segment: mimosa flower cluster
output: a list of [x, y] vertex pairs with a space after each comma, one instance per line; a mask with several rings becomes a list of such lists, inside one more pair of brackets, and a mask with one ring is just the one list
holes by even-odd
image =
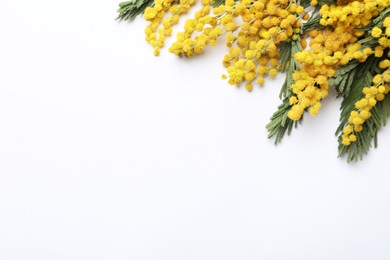
[[[256, 86], [263, 86], [268, 77], [275, 77], [282, 72], [286, 77], [280, 93], [281, 103], [267, 126], [270, 138], [275, 138], [275, 142], [280, 142], [283, 136], [290, 133], [306, 114], [314, 116], [320, 112], [322, 100], [327, 97], [330, 88], [335, 88], [339, 97], [343, 99], [341, 107], [340, 125], [336, 132], [339, 142], [339, 156], [346, 155], [349, 162], [359, 159], [367, 153], [372, 144], [377, 144], [377, 131], [385, 125], [390, 109], [390, 0], [206, 0], [132, 0], [120, 4], [119, 18], [126, 20], [132, 19], [141, 13], [148, 24], [145, 30], [146, 41], [153, 47], [155, 56], [160, 55], [160, 50], [164, 47], [165, 39], [173, 34], [172, 27], [178, 24], [182, 15], [189, 12], [195, 14], [184, 22], [184, 29], [176, 34], [176, 40], [167, 50], [180, 57], [190, 58], [211, 50], [209, 46], [217, 46], [218, 42], [223, 41], [226, 49], [226, 54], [223, 58], [222, 63], [227, 72], [221, 76], [231, 85], [242, 86], [248, 91], [253, 91]], [[191, 12], [196, 6], [198, 10]]]

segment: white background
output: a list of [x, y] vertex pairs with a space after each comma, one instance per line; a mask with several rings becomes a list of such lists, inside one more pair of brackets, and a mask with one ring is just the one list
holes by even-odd
[[143, 35], [145, 23], [141, 18], [130, 24], [114, 21], [118, 0], [96, 1], [0, 0], [0, 260], [120, 260], [239, 260], [266, 259], [285, 260], [390, 259], [390, 198], [388, 162], [390, 135], [388, 129], [379, 132], [380, 146], [359, 163], [348, 165], [344, 159], [337, 158], [337, 142], [334, 132], [338, 124], [340, 102], [332, 92], [318, 117], [306, 117], [302, 126], [276, 148], [268, 138], [265, 126], [279, 103], [278, 96], [282, 78], [270, 81], [262, 88], [256, 87], [252, 94], [228, 85], [219, 78], [224, 71], [221, 62], [225, 49], [207, 49], [207, 54], [190, 60], [180, 59], [163, 50], [161, 57], [155, 58]]

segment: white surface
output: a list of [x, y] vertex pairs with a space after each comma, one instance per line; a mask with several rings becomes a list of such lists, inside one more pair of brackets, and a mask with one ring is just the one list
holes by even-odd
[[281, 80], [269, 81], [266, 86], [251, 93], [229, 86], [219, 78], [223, 71], [221, 61], [224, 50], [208, 49], [207, 55], [190, 60], [179, 59], [162, 50], [162, 57], [154, 58], [151, 49], [143, 39], [144, 22], [140, 19], [131, 24], [114, 22], [117, 0], [103, 1], [80, 1], [0, 1], [0, 260], [118, 260], [214, 260], [295, 259], [303, 260], [390, 259], [390, 198], [388, 160], [390, 135], [388, 129], [380, 133], [380, 147], [370, 153], [363, 162], [351, 166], [337, 156], [337, 144], [334, 132], [337, 126], [339, 103], [332, 94], [318, 117], [307, 117], [301, 127], [276, 148], [266, 136], [265, 125], [279, 103], [278, 96]]

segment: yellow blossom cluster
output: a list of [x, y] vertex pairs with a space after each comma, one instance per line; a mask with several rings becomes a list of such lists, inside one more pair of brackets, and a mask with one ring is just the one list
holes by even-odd
[[384, 20], [383, 24], [383, 28], [377, 27], [377, 26], [372, 29], [371, 35], [375, 38], [377, 38], [379, 44], [383, 49], [386, 48], [390, 47], [390, 17], [386, 17]]
[[309, 44], [310, 49], [297, 53], [294, 57], [301, 65], [300, 69], [294, 72], [293, 76], [295, 82], [291, 86], [293, 94], [290, 99], [291, 108], [288, 114], [289, 118], [295, 121], [301, 119], [307, 108], [311, 115], [316, 115], [321, 107], [320, 101], [328, 95], [328, 79], [333, 76], [336, 70], [342, 66], [346, 65], [352, 60], [356, 60], [361, 63], [366, 61], [371, 54], [381, 58], [384, 50], [390, 46], [390, 40], [387, 34], [390, 30], [388, 26], [390, 23], [390, 17], [387, 17], [384, 22], [384, 28], [374, 27], [371, 33], [373, 37], [378, 38], [378, 45], [373, 48], [369, 46], [363, 46], [358, 40], [365, 32], [358, 28], [368, 25], [379, 12], [390, 6], [390, 0], [365, 0], [361, 1], [346, 2], [345, 5], [323, 5], [320, 10], [321, 18], [320, 23], [328, 27], [320, 31], [313, 30], [308, 33], [311, 39]]
[[[230, 51], [224, 56], [223, 63], [227, 70], [229, 76], [222, 76], [228, 79], [228, 83], [232, 85], [238, 85], [245, 82], [245, 86], [248, 91], [253, 90], [253, 82], [256, 81], [258, 85], [263, 85], [266, 76], [275, 77], [280, 69], [280, 53], [278, 48], [282, 42], [291, 41], [298, 41], [301, 30], [302, 23], [300, 18], [308, 19], [309, 15], [305, 11], [303, 7], [299, 5], [294, 1], [286, 0], [261, 0], [254, 2], [247, 0], [241, 0], [234, 5], [229, 15], [231, 22], [224, 26], [227, 32], [226, 37], [226, 44]], [[239, 26], [231, 18], [237, 17], [241, 18], [242, 22]], [[226, 5], [220, 7], [226, 9], [230, 6]]]
[[310, 50], [304, 50], [294, 55], [295, 60], [301, 64], [301, 68], [293, 73], [294, 82], [291, 86], [293, 94], [290, 98], [291, 109], [288, 114], [289, 118], [293, 120], [299, 120], [303, 115], [305, 110], [308, 109], [311, 115], [317, 115], [321, 106], [320, 101], [328, 95], [328, 91], [329, 85], [328, 80], [335, 72], [338, 66], [347, 64], [352, 59], [358, 59], [363, 62], [373, 51], [369, 48], [359, 52], [361, 45], [356, 42], [358, 37], [354, 36], [354, 31], [352, 27], [338, 27], [333, 30], [329, 29], [319, 31], [315, 30], [308, 33], [311, 38], [310, 44]]
[[[211, 5], [213, 1], [211, 0], [201, 0], [202, 5], [203, 5], [201, 9], [195, 13], [195, 17], [192, 19], [188, 19], [185, 23], [185, 27], [183, 32], [178, 33], [177, 37], [177, 41], [169, 48], [169, 51], [179, 56], [191, 57], [195, 54], [203, 53], [204, 48], [208, 45], [215, 46], [217, 43], [217, 39], [223, 32], [221, 25], [221, 23], [224, 23], [226, 19], [221, 17], [217, 15], [211, 15], [210, 13], [212, 9]], [[195, 38], [193, 34], [197, 34]]]
[[368, 25], [371, 22], [372, 18], [378, 15], [380, 11], [381, 11], [390, 5], [390, 0], [365, 0], [363, 1], [354, 1], [350, 2], [345, 5], [331, 5], [333, 6], [323, 5], [320, 10], [320, 13], [322, 17], [320, 21], [321, 25], [342, 26], [349, 25], [353, 25], [356, 27], [360, 27]]
[[[171, 0], [155, 0], [154, 6], [146, 8], [144, 14], [145, 19], [151, 23], [145, 28], [145, 35], [146, 41], [154, 47], [154, 53], [157, 57], [160, 53], [160, 49], [164, 46], [166, 36], [170, 36], [172, 33], [172, 26], [178, 23], [180, 15], [184, 14], [189, 10], [191, 6], [195, 4], [195, 0], [181, 0], [177, 1]], [[167, 18], [165, 13], [170, 13]]]
[[378, 102], [382, 101], [385, 97], [390, 91], [390, 69], [388, 69], [390, 66], [390, 60], [386, 59], [381, 62], [379, 66], [382, 68], [388, 68], [383, 74], [378, 74], [372, 79], [373, 86], [363, 88], [364, 97], [355, 103], [355, 109], [351, 112], [348, 120], [348, 124], [344, 127], [342, 137], [342, 144], [346, 146], [350, 145], [352, 143], [357, 141], [357, 133], [363, 130], [363, 125], [365, 121], [371, 117], [371, 110]]

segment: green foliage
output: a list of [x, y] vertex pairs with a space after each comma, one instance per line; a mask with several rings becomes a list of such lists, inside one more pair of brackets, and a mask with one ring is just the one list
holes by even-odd
[[269, 133], [267, 138], [275, 138], [275, 144], [277, 144], [281, 142], [286, 133], [290, 135], [293, 128], [293, 127], [297, 127], [298, 123], [302, 120], [298, 121], [294, 121], [289, 118], [288, 117], [288, 111], [290, 110], [291, 106], [289, 102], [289, 98], [288, 97], [284, 98], [281, 105], [280, 104], [277, 110], [272, 116], [269, 123], [266, 127]]
[[296, 41], [285, 42], [280, 46], [279, 51], [280, 49], [280, 56], [282, 73], [287, 71], [286, 79], [283, 85], [282, 86], [279, 97], [282, 98], [289, 96], [290, 96], [291, 88], [291, 84], [293, 84], [293, 82], [292, 73], [299, 68], [299, 64], [295, 61], [294, 56], [298, 52], [302, 51], [302, 47], [301, 45], [299, 35]]
[[336, 89], [341, 96], [341, 92], [342, 94], [343, 92], [345, 96], [348, 96], [350, 92], [352, 86], [354, 82], [355, 77], [360, 69], [359, 62], [355, 60], [354, 60], [350, 62], [350, 63], [336, 71], [332, 78], [329, 79], [329, 84], [336, 87]]
[[292, 47], [292, 41], [285, 41], [281, 43], [279, 47], [280, 55], [281, 68], [281, 72], [286, 72], [286, 71], [288, 67], [291, 55]]
[[[335, 0], [318, 0], [318, 5], [317, 3], [316, 9], [319, 9], [322, 5], [326, 5], [325, 4], [330, 6], [331, 5], [335, 4]], [[310, 6], [311, 0], [302, 0], [298, 3], [301, 5], [306, 8]]]
[[[121, 20], [130, 21], [134, 20], [137, 16], [143, 13], [148, 6], [153, 6], [154, 2], [154, 0], [129, 0], [131, 1], [126, 1], [122, 2], [119, 4], [119, 8], [117, 11], [119, 14], [117, 18], [117, 20]], [[213, 7], [217, 7], [225, 3], [225, 0], [214, 0], [212, 4]], [[237, 1], [239, 0], [234, 0]]]
[[304, 24], [302, 30], [306, 32], [307, 31], [321, 29], [323, 28], [323, 25], [320, 24], [321, 15], [319, 14], [313, 14], [309, 20]]
[[[345, 102], [353, 102], [353, 104], [358, 100], [350, 100], [360, 97], [362, 88], [371, 84], [372, 74], [370, 73], [374, 73], [377, 67], [378, 59], [371, 55], [364, 63], [360, 63], [356, 60], [352, 60], [346, 65], [337, 70], [335, 74], [329, 80], [329, 84], [335, 86], [337, 91], [338, 91], [339, 95], [343, 95]], [[351, 93], [352, 87], [354, 93]]]
[[341, 137], [343, 128], [347, 125], [351, 111], [354, 110], [356, 102], [364, 97], [362, 90], [364, 87], [371, 86], [373, 75], [380, 72], [378, 66], [380, 59], [373, 56], [371, 56], [363, 63], [359, 63], [356, 61], [352, 61], [348, 64], [337, 71], [331, 80], [331, 83], [335, 85], [343, 99], [341, 106], [340, 124], [336, 132], [339, 137], [339, 157], [346, 155], [348, 162], [356, 161], [363, 158], [363, 156], [367, 154], [371, 147], [373, 142], [375, 147], [377, 143], [377, 133], [380, 128], [386, 124], [386, 120], [390, 113], [390, 98], [386, 97], [383, 101], [379, 102], [370, 111], [372, 115], [363, 125], [363, 131], [356, 133], [357, 141], [348, 146], [345, 146], [341, 143], [342, 139]]
[[372, 146], [373, 144], [376, 149], [378, 144], [377, 137], [378, 130], [382, 127], [386, 125], [387, 119], [390, 115], [390, 97], [388, 94], [383, 101], [379, 102], [372, 108], [371, 112], [372, 116], [364, 123], [362, 132], [356, 133], [357, 141], [348, 146], [341, 145], [341, 135], [338, 139], [339, 143], [339, 157], [346, 155], [347, 157], [347, 161], [350, 162], [360, 160], [362, 160], [364, 155], [366, 155]]
[[283, 72], [287, 71], [286, 78], [281, 90], [280, 96], [283, 100], [281, 105], [279, 106], [277, 110], [272, 116], [269, 123], [266, 127], [269, 133], [268, 138], [275, 138], [275, 144], [280, 143], [286, 133], [287, 133], [289, 136], [294, 126], [295, 128], [301, 120], [297, 121], [294, 121], [288, 118], [288, 112], [291, 107], [289, 100], [292, 94], [291, 89], [291, 85], [293, 82], [292, 73], [300, 67], [294, 58], [294, 55], [302, 50], [302, 47], [300, 43], [300, 39], [297, 40], [283, 43], [280, 48], [281, 58], [281, 66]]
[[335, 0], [318, 0], [318, 5], [316, 6], [321, 7], [323, 5], [329, 5], [327, 6], [336, 5], [337, 1]]
[[119, 4], [119, 8], [117, 12], [119, 13], [117, 19], [120, 20], [130, 21], [135, 19], [138, 15], [142, 14], [147, 7], [153, 5], [154, 1], [152, 0], [132, 0], [128, 1], [122, 2]]
[[[214, 0], [212, 4], [213, 7], [217, 7], [225, 3], [225, 0]], [[234, 0], [237, 1], [239, 0]]]

